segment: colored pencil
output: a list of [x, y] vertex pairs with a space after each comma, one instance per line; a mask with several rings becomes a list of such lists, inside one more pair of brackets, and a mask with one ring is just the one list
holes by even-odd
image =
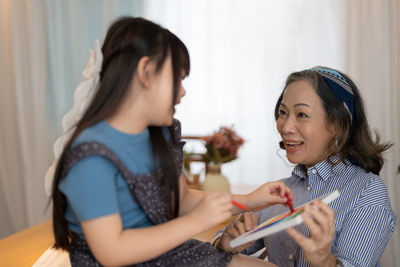
[[287, 199], [287, 203], [290, 209], [291, 213], [292, 213], [296, 210], [294, 210], [292, 201], [289, 199], [288, 193], [285, 194], [285, 195]]
[[240, 203], [233, 200], [232, 203], [232, 204], [241, 209], [247, 211], [248, 209], [245, 205]]

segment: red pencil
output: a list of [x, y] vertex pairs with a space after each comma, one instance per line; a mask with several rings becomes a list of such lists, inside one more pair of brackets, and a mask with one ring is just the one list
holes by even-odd
[[248, 209], [245, 205], [240, 203], [233, 200], [232, 203], [234, 205], [239, 208], [243, 210], [248, 210]]
[[287, 203], [290, 209], [291, 213], [295, 212], [294, 211], [293, 204], [291, 200], [290, 200], [287, 192], [285, 195], [287, 199]]

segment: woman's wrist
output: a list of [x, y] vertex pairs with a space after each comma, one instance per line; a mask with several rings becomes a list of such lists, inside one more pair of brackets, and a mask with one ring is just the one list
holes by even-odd
[[327, 262], [327, 264], [323, 266], [329, 266], [336, 267], [338, 262], [336, 257], [334, 256], [335, 255], [329, 254]]
[[220, 249], [221, 249], [220, 246], [220, 242], [221, 236], [217, 237], [213, 242], [213, 247]]
[[[330, 254], [329, 254], [324, 261], [319, 263], [319, 264], [312, 265], [310, 266], [317, 267], [334, 267], [338, 266], [338, 263], [340, 264], [340, 263], [334, 255]], [[339, 265], [340, 266], [342, 265]]]
[[224, 251], [226, 251], [223, 247], [221, 243], [221, 239], [222, 235], [221, 235], [215, 239], [213, 243], [213, 246], [218, 249]]
[[238, 254], [238, 252], [231, 249], [227, 249], [223, 247], [221, 243], [221, 239], [222, 235], [220, 236], [214, 240], [213, 245], [216, 248], [223, 251], [234, 254]]

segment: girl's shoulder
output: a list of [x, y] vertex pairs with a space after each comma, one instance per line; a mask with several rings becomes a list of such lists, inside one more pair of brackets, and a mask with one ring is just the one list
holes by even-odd
[[101, 121], [97, 123], [84, 130], [77, 136], [72, 145], [72, 147], [74, 147], [79, 144], [82, 143], [87, 142], [91, 142], [93, 141], [103, 143], [107, 138], [110, 134], [108, 133], [109, 131], [107, 123], [105, 121]]
[[[88, 128], [81, 132], [74, 141], [72, 146], [75, 146], [81, 143], [86, 142], [94, 141], [104, 143], [106, 144], [110, 137], [113, 139], [118, 139], [122, 141], [135, 142], [141, 142], [146, 141], [150, 138], [148, 129], [138, 134], [129, 134], [123, 133], [115, 129], [103, 120]], [[181, 124], [179, 120], [175, 119], [174, 118], [172, 126], [165, 126], [161, 127], [162, 132], [166, 139], [170, 142], [177, 142], [181, 141]]]

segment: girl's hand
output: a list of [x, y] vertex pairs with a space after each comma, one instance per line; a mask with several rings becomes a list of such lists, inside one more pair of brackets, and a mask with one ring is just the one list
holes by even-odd
[[287, 203], [287, 199], [286, 194], [291, 201], [293, 200], [293, 195], [291, 191], [284, 183], [280, 182], [267, 182], [259, 187], [259, 188], [252, 192], [247, 195], [247, 200], [246, 202], [251, 211], [257, 211], [268, 207], [274, 204], [283, 204]]
[[302, 247], [305, 259], [311, 266], [336, 266], [336, 258], [330, 253], [331, 251], [332, 242], [335, 231], [334, 222], [335, 220], [333, 211], [330, 207], [319, 200], [315, 200], [312, 204], [305, 206], [305, 211], [302, 215], [304, 221], [308, 228], [310, 233], [308, 238], [301, 234], [299, 232], [292, 228], [287, 229], [288, 234]]
[[226, 220], [232, 216], [232, 210], [233, 206], [232, 201], [232, 195], [228, 193], [224, 192], [213, 192], [211, 193], [207, 193], [195, 207], [188, 215], [193, 219], [193, 225], [196, 225], [200, 227], [200, 232], [207, 230], [222, 222]]
[[224, 232], [216, 243], [216, 247], [222, 250], [229, 252], [236, 253], [241, 251], [252, 245], [256, 241], [253, 241], [235, 248], [231, 248], [229, 244], [231, 240], [232, 240], [246, 232], [247, 232], [257, 227], [258, 219], [257, 214], [253, 213], [249, 213], [245, 212], [247, 213], [242, 214], [239, 219], [232, 222], [226, 227]]

